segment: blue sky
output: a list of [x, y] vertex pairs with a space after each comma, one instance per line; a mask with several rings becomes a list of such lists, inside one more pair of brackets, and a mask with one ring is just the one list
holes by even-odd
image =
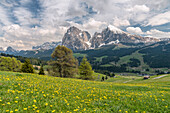
[[133, 34], [137, 34], [143, 36], [151, 36], [157, 38], [170, 38], [170, 0], [0, 0], [0, 47], [6, 48], [7, 46], [11, 46], [14, 48], [19, 50], [24, 49], [31, 49], [32, 46], [39, 45], [45, 42], [60, 41], [67, 29], [71, 26], [75, 26], [83, 30], [89, 31], [93, 35], [95, 31], [100, 32], [109, 25], [113, 25], [123, 30]]

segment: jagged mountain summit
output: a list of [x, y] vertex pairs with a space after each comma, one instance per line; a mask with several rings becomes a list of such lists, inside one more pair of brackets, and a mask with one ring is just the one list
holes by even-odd
[[62, 40], [62, 45], [63, 45], [75, 51], [78, 50], [84, 50], [97, 48], [106, 45], [108, 45], [122, 43], [154, 43], [159, 41], [158, 39], [149, 37], [144, 37], [136, 35], [132, 35], [128, 33], [123, 31], [120, 29], [115, 27], [115, 26], [110, 25], [100, 33], [95, 32], [92, 38], [89, 33], [86, 31], [82, 31], [75, 27], [74, 26], [69, 28], [65, 34]]
[[143, 37], [136, 35], [132, 35], [117, 28], [113, 26], [110, 25], [100, 33], [98, 33], [96, 32], [90, 41], [92, 49], [93, 48], [97, 48], [102, 46], [105, 45], [115, 44], [123, 42], [124, 43], [151, 43], [158, 42], [159, 40], [154, 38], [148, 37]]
[[16, 54], [18, 51], [14, 49], [13, 49], [10, 45], [4, 53], [9, 54]]
[[56, 48], [57, 46], [62, 44], [60, 40], [59, 42], [45, 42], [44, 44], [37, 46], [33, 46], [32, 49], [35, 50], [47, 50]]
[[91, 37], [91, 35], [86, 31], [82, 31], [77, 28], [73, 26], [74, 27], [70, 27], [65, 34], [62, 40], [62, 45], [63, 45], [75, 51], [78, 50], [85, 50], [89, 49], [91, 45], [90, 45], [89, 41]]
[[0, 52], [4, 51], [4, 50], [1, 46], [0, 48]]

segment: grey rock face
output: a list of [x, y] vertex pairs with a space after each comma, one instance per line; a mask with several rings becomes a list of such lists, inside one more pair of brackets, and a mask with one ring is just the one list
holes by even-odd
[[35, 50], [47, 50], [56, 48], [58, 45], [61, 45], [61, 41], [59, 42], [45, 42], [44, 44], [37, 46], [33, 46], [32, 49]]
[[108, 45], [115, 44], [123, 42], [124, 43], [150, 43], [157, 42], [160, 40], [153, 38], [147, 37], [143, 37], [136, 35], [132, 35], [117, 28], [113, 26], [110, 25], [100, 33], [95, 33], [92, 38], [91, 38], [90, 34], [86, 31], [82, 31], [75, 27], [74, 26], [69, 28], [65, 34], [62, 40], [62, 45], [63, 45], [75, 51], [78, 50], [84, 50], [96, 48], [100, 47], [104, 45]]
[[93, 48], [97, 48], [102, 46], [105, 45], [115, 44], [120, 42], [129, 43], [151, 43], [159, 41], [158, 39], [147, 37], [143, 37], [135, 35], [132, 35], [121, 30], [113, 26], [109, 26], [100, 33], [95, 33], [91, 40], [90, 39], [91, 47]]
[[90, 48], [89, 40], [91, 37], [91, 35], [86, 31], [82, 31], [77, 28], [73, 26], [74, 27], [70, 27], [65, 34], [62, 40], [62, 45], [63, 45], [75, 51], [78, 50], [86, 50]]
[[7, 54], [14, 54], [18, 52], [19, 51], [17, 51], [11, 47], [9, 46], [5, 52]]
[[0, 52], [4, 51], [2, 47], [0, 47]]

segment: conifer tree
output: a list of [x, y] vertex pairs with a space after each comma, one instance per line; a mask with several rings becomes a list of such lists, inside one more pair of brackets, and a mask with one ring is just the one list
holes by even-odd
[[79, 74], [80, 74], [82, 79], [86, 80], [90, 80], [93, 79], [93, 71], [91, 66], [89, 62], [88, 62], [86, 57], [85, 56], [82, 60], [81, 64], [80, 62], [79, 70]]
[[44, 70], [42, 64], [41, 66], [38, 74], [41, 75], [45, 75]]
[[74, 58], [72, 50], [64, 46], [59, 46], [61, 45], [57, 46], [51, 56], [52, 56], [53, 60], [54, 61], [50, 61], [49, 64], [51, 65], [52, 69], [51, 71], [52, 75], [56, 76], [65, 77], [73, 77], [76, 73], [77, 75], [78, 67], [78, 62], [76, 58]]
[[21, 71], [25, 73], [34, 73], [34, 69], [32, 65], [33, 64], [31, 64], [29, 59], [26, 59], [24, 63], [21, 68]]

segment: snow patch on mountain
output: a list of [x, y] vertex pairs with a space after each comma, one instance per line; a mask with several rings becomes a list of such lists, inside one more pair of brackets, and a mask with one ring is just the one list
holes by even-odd
[[120, 29], [112, 25], [109, 25], [108, 28], [116, 34], [121, 34], [125, 32]]
[[59, 45], [61, 45], [61, 41], [59, 42], [45, 42], [44, 44], [37, 46], [33, 46], [32, 49], [35, 50], [43, 50], [41, 49], [46, 50], [53, 49], [57, 47]]

